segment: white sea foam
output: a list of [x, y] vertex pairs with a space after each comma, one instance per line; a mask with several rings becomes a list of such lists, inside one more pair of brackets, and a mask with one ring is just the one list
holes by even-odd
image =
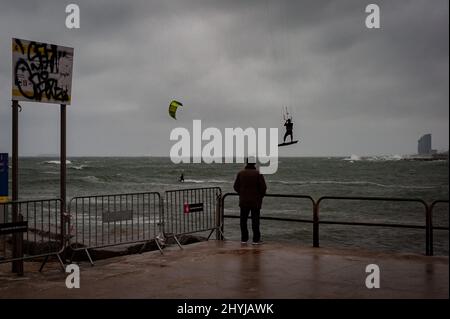
[[87, 176], [80, 178], [83, 179], [85, 181], [93, 183], [98, 183], [102, 181], [98, 178], [99, 177], [93, 176], [89, 175], [91, 176]]
[[[59, 164], [61, 163], [60, 160], [51, 160], [49, 161], [44, 162], [47, 164], [61, 165]], [[66, 164], [72, 164], [72, 162], [70, 160], [66, 160]]]
[[231, 181], [227, 180], [221, 180], [217, 179], [205, 180], [187, 179], [183, 180], [186, 182], [195, 183], [222, 183], [220, 184], [227, 183], [231, 183]]
[[337, 181], [329, 180], [307, 181], [299, 181], [295, 182], [289, 181], [270, 181], [272, 182], [279, 183], [289, 185], [303, 185], [326, 184], [349, 185], [357, 185], [359, 186], [364, 185], [380, 187], [385, 188], [392, 188], [415, 189], [431, 189], [441, 187], [438, 185], [432, 185], [424, 186], [412, 185], [410, 186], [406, 185], [388, 184], [384, 184], [367, 181]]
[[370, 161], [396, 161], [401, 160], [404, 158], [400, 155], [397, 154], [393, 155], [386, 155], [376, 156], [368, 157], [367, 160]]
[[398, 154], [392, 155], [387, 155], [371, 156], [363, 157], [353, 154], [351, 156], [343, 159], [345, 161], [352, 163], [356, 161], [395, 161], [402, 160], [404, 157]]
[[81, 170], [86, 167], [88, 166], [86, 165], [80, 165], [76, 166], [74, 165], [69, 167], [70, 169]]
[[231, 183], [231, 181], [229, 180], [221, 180], [211, 179], [213, 180], [209, 180], [206, 182], [215, 183]]
[[186, 182], [195, 183], [204, 183], [207, 181], [203, 180], [187, 179], [183, 180]]
[[361, 157], [357, 155], [353, 154], [348, 158], [344, 158], [345, 161], [357, 161], [361, 160]]

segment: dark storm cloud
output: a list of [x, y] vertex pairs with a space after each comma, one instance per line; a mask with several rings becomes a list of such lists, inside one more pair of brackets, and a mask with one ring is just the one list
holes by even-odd
[[[288, 105], [293, 109], [298, 133], [304, 138], [301, 147], [284, 150], [281, 155], [334, 155], [388, 153], [414, 153], [418, 136], [432, 131], [435, 148], [448, 148], [448, 1], [375, 1], [381, 8], [381, 30], [365, 29], [365, 3], [358, 1], [141, 1], [74, 1], [81, 9], [81, 30], [65, 29], [65, 4], [59, 1], [38, 1], [21, 2], [1, 0], [0, 21], [0, 150], [9, 151], [11, 66], [10, 37], [19, 37], [75, 46], [73, 89], [73, 104], [69, 109], [69, 153], [83, 155], [167, 155], [172, 143], [168, 140], [171, 129], [177, 126], [191, 127], [193, 119], [203, 119], [204, 126], [233, 127], [269, 127], [280, 126], [281, 105]], [[21, 115], [22, 151], [27, 154], [57, 153], [57, 107], [24, 103], [24, 111]], [[176, 122], [167, 117], [167, 103], [174, 98], [181, 99], [185, 105]]]

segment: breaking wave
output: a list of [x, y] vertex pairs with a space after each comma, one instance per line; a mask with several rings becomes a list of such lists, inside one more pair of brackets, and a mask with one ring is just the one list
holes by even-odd
[[189, 179], [185, 179], [185, 182], [190, 183], [222, 183], [231, 183], [230, 181], [224, 180], [213, 179], [209, 180], [203, 180]]
[[348, 158], [344, 158], [343, 160], [348, 161], [357, 161], [361, 160], [361, 157], [357, 155], [353, 154]]
[[77, 165], [73, 165], [68, 168], [70, 169], [81, 170], [87, 167], [87, 165], [81, 165], [75, 166]]
[[184, 182], [191, 183], [204, 183], [205, 181], [206, 180], [201, 180], [189, 179], [185, 179]]
[[303, 185], [326, 184], [349, 185], [361, 186], [361, 185], [381, 187], [382, 188], [391, 188], [414, 189], [430, 189], [442, 187], [440, 185], [418, 186], [413, 185], [413, 186], [404, 185], [390, 184], [384, 184], [367, 181], [336, 181], [330, 180], [308, 181], [301, 182], [301, 181], [296, 182], [284, 181], [278, 181], [276, 180], [271, 182], [279, 183], [287, 185]]
[[[48, 161], [45, 161], [45, 164], [47, 164], [60, 165], [61, 161], [60, 163], [60, 160], [52, 160]], [[70, 160], [66, 160], [66, 164], [72, 164], [72, 162]]]
[[80, 178], [81, 180], [92, 183], [101, 183], [102, 181], [98, 177], [94, 176], [93, 176], [89, 175], [91, 176], [87, 176]]
[[351, 156], [343, 159], [345, 161], [353, 162], [356, 161], [396, 161], [404, 159], [404, 157], [400, 155], [397, 154], [393, 155], [389, 155], [371, 156], [363, 157], [353, 154]]

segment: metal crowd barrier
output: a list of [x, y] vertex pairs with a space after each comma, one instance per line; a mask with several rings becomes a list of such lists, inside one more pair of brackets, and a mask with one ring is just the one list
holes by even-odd
[[[429, 206], [423, 199], [405, 198], [373, 197], [359, 197], [337, 196], [322, 196], [316, 202], [311, 196], [305, 195], [266, 194], [265, 197], [294, 198], [302, 198], [309, 199], [312, 203], [312, 220], [308, 220], [292, 218], [261, 216], [261, 220], [271, 220], [310, 223], [313, 223], [313, 247], [319, 247], [320, 224], [326, 224], [345, 225], [358, 226], [381, 227], [420, 229], [425, 229], [425, 254], [428, 256], [433, 256], [433, 229], [446, 230], [450, 229], [447, 227], [433, 227], [432, 220], [433, 209], [437, 203], [448, 203], [448, 200], [439, 200], [434, 202]], [[324, 200], [371, 201], [396, 202], [403, 202], [418, 203], [424, 207], [424, 225], [401, 224], [395, 223], [375, 223], [363, 222], [341, 221], [321, 220], [319, 215], [320, 205]], [[225, 199], [230, 196], [238, 196], [238, 193], [227, 193], [223, 195], [221, 202], [221, 210], [220, 223], [221, 235], [224, 231], [224, 218], [239, 218], [239, 216], [231, 215], [225, 215]]]
[[170, 190], [165, 192], [164, 228], [164, 234], [168, 237], [173, 237], [181, 249], [182, 247], [177, 237], [181, 235], [209, 231], [208, 240], [214, 231], [221, 232], [220, 225], [220, 200], [222, 193], [220, 187], [208, 187], [206, 188], [187, 189], [175, 190]]
[[63, 252], [65, 247], [64, 224], [60, 221], [65, 219], [60, 210], [61, 206], [61, 199], [43, 199], [41, 200], [31, 200], [0, 203], [0, 263], [5, 263], [29, 259], [44, 258], [39, 271], [41, 271], [48, 260], [49, 256], [56, 256], [64, 271], [64, 264], [60, 256]]
[[89, 259], [92, 266], [93, 261], [89, 252], [90, 249], [119, 245], [137, 243], [143, 243], [141, 250], [142, 251], [148, 242], [154, 239], [161, 253], [162, 251], [157, 239], [162, 221], [161, 200], [160, 194], [156, 192], [145, 192], [141, 193], [113, 194], [106, 195], [84, 196], [75, 197], [71, 199], [68, 209], [71, 216], [69, 226], [70, 246], [73, 252], [71, 261], [77, 251], [84, 251]]

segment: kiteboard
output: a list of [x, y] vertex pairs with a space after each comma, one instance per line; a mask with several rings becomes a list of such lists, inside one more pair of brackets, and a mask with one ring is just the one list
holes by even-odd
[[295, 141], [280, 143], [282, 144], [278, 144], [278, 147], [285, 146], [297, 143], [299, 140], [295, 140]]

